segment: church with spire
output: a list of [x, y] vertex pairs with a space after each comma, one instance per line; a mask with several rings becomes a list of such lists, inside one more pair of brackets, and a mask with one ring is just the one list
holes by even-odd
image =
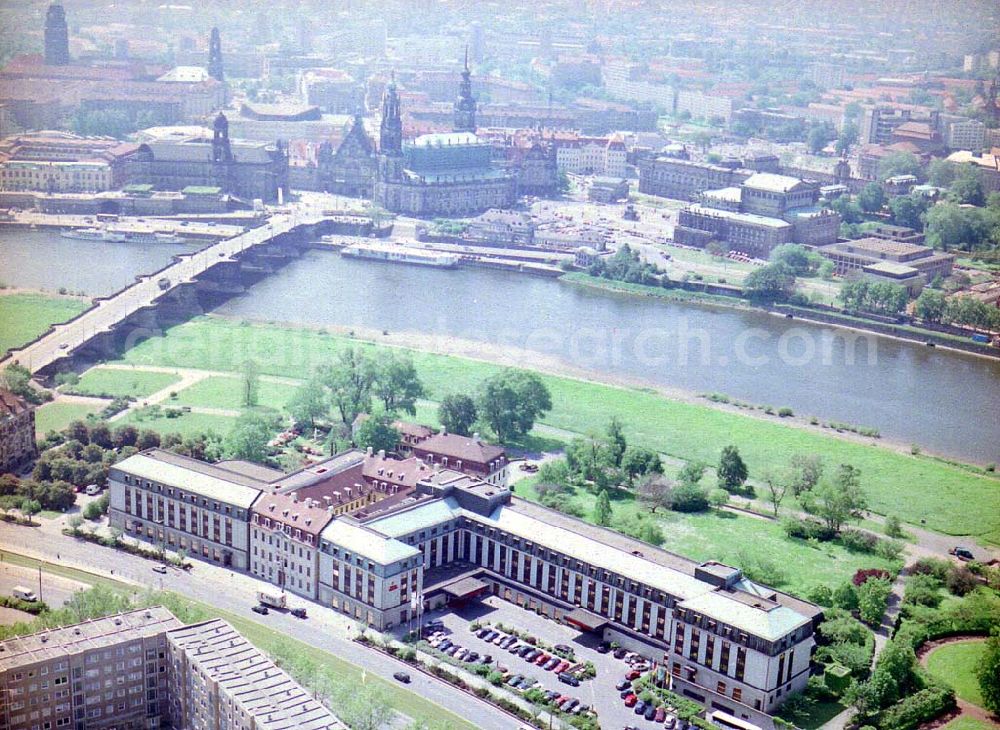
[[454, 132], [423, 135], [409, 141], [404, 141], [402, 112], [399, 91], [394, 78], [387, 85], [382, 99], [378, 157], [374, 190], [374, 201], [389, 211], [417, 216], [471, 216], [492, 208], [509, 208], [516, 199], [517, 184], [516, 175], [494, 163], [492, 145], [476, 137], [476, 106], [466, 52], [459, 90], [454, 107]]

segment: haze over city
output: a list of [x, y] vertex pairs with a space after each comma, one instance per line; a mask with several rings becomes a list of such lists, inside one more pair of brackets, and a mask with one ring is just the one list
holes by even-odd
[[528, 730], [991, 730], [1000, 726], [1000, 4], [986, 1], [443, 2], [163, 2], [0, 1], [0, 730]]

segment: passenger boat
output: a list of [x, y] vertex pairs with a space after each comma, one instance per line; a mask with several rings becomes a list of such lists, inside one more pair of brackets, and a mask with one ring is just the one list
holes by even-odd
[[360, 243], [347, 246], [340, 251], [344, 256], [398, 263], [420, 265], [441, 268], [452, 268], [458, 265], [459, 259], [457, 255], [402, 246], [387, 244], [380, 245]]

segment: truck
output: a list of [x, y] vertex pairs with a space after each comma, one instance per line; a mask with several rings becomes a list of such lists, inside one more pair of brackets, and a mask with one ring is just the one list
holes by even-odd
[[11, 592], [14, 598], [28, 602], [34, 602], [38, 600], [37, 595], [30, 589], [20, 585], [13, 587]]
[[259, 591], [257, 597], [260, 604], [263, 605], [279, 609], [287, 609], [287, 597], [285, 593], [273, 593], [265, 591]]

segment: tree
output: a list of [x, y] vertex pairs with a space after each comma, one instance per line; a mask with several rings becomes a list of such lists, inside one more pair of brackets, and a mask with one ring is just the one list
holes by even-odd
[[340, 352], [332, 365], [324, 366], [319, 372], [321, 380], [330, 391], [332, 403], [337, 410], [344, 424], [351, 425], [358, 414], [371, 411], [371, 391], [374, 380], [375, 370], [370, 358], [359, 349], [349, 348]]
[[800, 244], [782, 244], [772, 249], [769, 259], [772, 263], [781, 262], [787, 265], [796, 276], [808, 276], [825, 260], [820, 256], [810, 251]]
[[243, 367], [241, 375], [241, 403], [244, 408], [252, 408], [257, 406], [259, 401], [259, 368], [256, 362], [252, 359], [248, 359], [243, 363]]
[[153, 448], [159, 447], [161, 442], [160, 436], [157, 432], [150, 429], [144, 429], [139, 432], [136, 443], [136, 447], [141, 451]]
[[486, 380], [481, 387], [477, 408], [485, 421], [492, 429], [501, 443], [524, 436], [534, 425], [535, 420], [549, 411], [552, 407], [551, 395], [541, 379], [535, 374], [512, 369], [507, 369]]
[[376, 453], [382, 451], [390, 453], [396, 450], [401, 437], [399, 431], [393, 426], [388, 416], [384, 415], [374, 415], [365, 419], [357, 430], [355, 439], [358, 446], [363, 449], [371, 448]]
[[74, 440], [84, 445], [90, 443], [89, 429], [86, 423], [80, 420], [73, 420], [64, 431], [67, 440]]
[[71, 534], [75, 536], [79, 533], [80, 529], [84, 522], [84, 517], [78, 513], [70, 516], [67, 522]]
[[626, 452], [627, 447], [627, 443], [620, 420], [615, 416], [613, 416], [609, 422], [606, 430], [607, 446], [607, 452], [612, 466], [616, 467], [620, 467]]
[[373, 388], [375, 396], [380, 399], [387, 414], [402, 411], [412, 416], [416, 415], [416, 400], [426, 394], [411, 357], [387, 351], [381, 354], [374, 365], [374, 377]]
[[922, 218], [929, 205], [928, 198], [911, 194], [892, 198], [889, 202], [889, 207], [894, 224], [911, 228], [915, 230], [923, 230], [923, 224]]
[[775, 517], [778, 517], [781, 504], [789, 490], [792, 488], [793, 478], [789, 473], [771, 469], [764, 472], [763, 478], [768, 490], [766, 498], [772, 505]]
[[833, 200], [829, 205], [830, 208], [839, 214], [842, 220], [846, 224], [851, 224], [860, 223], [863, 219], [863, 213], [859, 205], [845, 196], [841, 196]]
[[878, 166], [878, 180], [883, 181], [888, 178], [903, 175], [919, 175], [921, 170], [921, 164], [919, 158], [908, 152], [893, 152], [883, 157]]
[[743, 289], [746, 296], [752, 299], [767, 300], [786, 300], [795, 290], [795, 275], [792, 269], [786, 264], [782, 262], [776, 262], [761, 267], [751, 272], [744, 280]]
[[730, 445], [723, 448], [717, 469], [718, 481], [720, 487], [729, 492], [737, 492], [742, 488], [748, 477], [748, 470], [739, 453], [738, 448], [734, 445]]
[[694, 460], [686, 463], [678, 475], [678, 479], [682, 484], [691, 485], [697, 485], [702, 479], [707, 468], [706, 464], [698, 460]]
[[857, 125], [851, 121], [843, 125], [840, 135], [837, 140], [836, 147], [836, 151], [838, 155], [843, 155], [858, 141], [859, 133]]
[[630, 487], [637, 476], [662, 474], [662, 463], [659, 455], [654, 451], [640, 447], [631, 447], [626, 450], [621, 466]]
[[669, 509], [672, 502], [671, 498], [673, 487], [671, 481], [660, 475], [654, 475], [641, 480], [636, 490], [636, 499], [653, 513], [659, 508]]
[[809, 132], [807, 138], [807, 144], [810, 151], [814, 154], [821, 152], [828, 143], [836, 137], [833, 128], [826, 125], [815, 125]]
[[711, 505], [718, 510], [719, 510], [729, 502], [730, 494], [725, 489], [719, 488], [711, 490], [708, 494], [708, 500]]
[[315, 429], [317, 420], [327, 416], [329, 408], [323, 383], [314, 375], [296, 389], [287, 405], [287, 409], [297, 424], [308, 424], [310, 428]]
[[956, 179], [958, 171], [956, 163], [941, 159], [932, 160], [928, 168], [928, 183], [933, 186], [943, 188], [949, 188]]
[[859, 616], [863, 622], [871, 626], [876, 627], [880, 625], [888, 604], [888, 599], [891, 592], [891, 583], [889, 579], [883, 578], [870, 578], [857, 588]]
[[858, 194], [857, 201], [862, 210], [868, 213], [874, 213], [881, 209], [885, 201], [885, 195], [882, 186], [873, 182], [864, 186]]
[[929, 288], [924, 288], [916, 300], [914, 306], [914, 312], [916, 316], [923, 320], [931, 322], [940, 322], [945, 312], [946, 304], [946, 298], [943, 293]]
[[895, 515], [889, 515], [885, 517], [884, 527], [884, 531], [887, 536], [891, 538], [900, 538], [904, 537], [904, 533], [902, 527], [899, 517]]
[[949, 196], [959, 203], [977, 206], [983, 206], [986, 201], [985, 194], [978, 169], [972, 164], [959, 166], [955, 179], [949, 188]]
[[438, 410], [438, 417], [442, 425], [447, 432], [465, 436], [470, 435], [473, 426], [478, 416], [475, 401], [470, 396], [458, 393], [446, 395], [441, 401]]
[[277, 427], [275, 414], [259, 410], [250, 410], [243, 413], [237, 420], [226, 440], [226, 451], [229, 458], [246, 460], [258, 463], [266, 463], [269, 459], [269, 449], [268, 444], [275, 432]]
[[603, 489], [598, 493], [594, 509], [594, 521], [597, 525], [606, 526], [611, 524], [613, 514], [610, 499], [607, 491]]
[[113, 446], [119, 449], [136, 445], [138, 437], [138, 429], [134, 426], [130, 424], [125, 424], [115, 429], [113, 436]]
[[674, 489], [671, 494], [671, 508], [676, 511], [683, 512], [698, 512], [706, 510], [709, 505], [707, 491], [696, 483], [682, 483]]
[[994, 626], [990, 636], [985, 643], [984, 650], [975, 668], [975, 674], [977, 678], [983, 700], [983, 705], [995, 715], [1000, 715], [1000, 627]]
[[820, 517], [829, 529], [838, 533], [846, 520], [860, 518], [867, 507], [867, 501], [860, 484], [860, 471], [854, 466], [847, 464], [840, 464], [834, 478], [825, 480], [805, 494], [807, 498], [803, 500], [803, 506], [807, 511]]
[[976, 250], [989, 239], [990, 228], [981, 208], [963, 208], [953, 202], [941, 202], [929, 209], [925, 216], [927, 242], [932, 246], [946, 251], [955, 248], [968, 251]]

